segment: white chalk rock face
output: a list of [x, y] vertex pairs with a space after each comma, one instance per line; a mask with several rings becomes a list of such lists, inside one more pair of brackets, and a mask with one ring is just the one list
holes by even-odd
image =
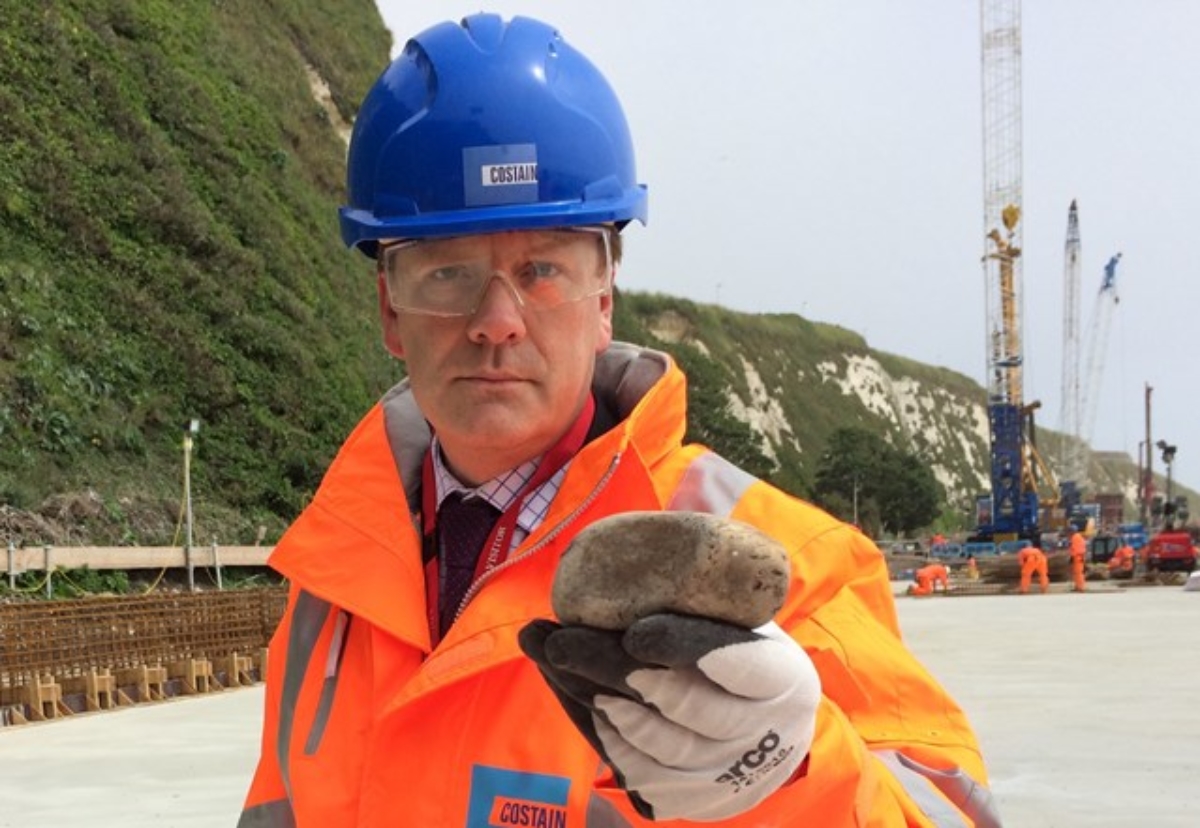
[[770, 621], [784, 604], [789, 584], [789, 557], [781, 544], [753, 526], [703, 513], [648, 511], [621, 513], [597, 521], [580, 532], [561, 557], [551, 594], [552, 606], [561, 624], [584, 624], [604, 629], [625, 630], [636, 620], [662, 611], [709, 617], [752, 629]]

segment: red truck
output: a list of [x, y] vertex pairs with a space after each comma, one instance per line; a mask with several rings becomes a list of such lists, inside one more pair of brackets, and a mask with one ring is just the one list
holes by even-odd
[[1195, 568], [1198, 552], [1191, 535], [1185, 531], [1163, 531], [1152, 536], [1140, 553], [1143, 566], [1148, 571], [1171, 571], [1190, 572]]

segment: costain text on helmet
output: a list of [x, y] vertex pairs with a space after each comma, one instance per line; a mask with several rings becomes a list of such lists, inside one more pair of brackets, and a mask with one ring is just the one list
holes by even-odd
[[483, 186], [495, 186], [533, 183], [537, 181], [537, 163], [511, 163], [509, 164], [485, 165], [481, 166], [482, 182]]

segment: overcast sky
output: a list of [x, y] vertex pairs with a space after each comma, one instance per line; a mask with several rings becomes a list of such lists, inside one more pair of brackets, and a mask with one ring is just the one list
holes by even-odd
[[[872, 347], [986, 380], [979, 4], [968, 0], [789, 0], [718, 2], [498, 0], [485, 6], [438, 0], [379, 0], [379, 8], [399, 47], [408, 36], [441, 21], [482, 10], [536, 17], [553, 24], [602, 69], [624, 103], [638, 155], [639, 178], [650, 186], [650, 226], [631, 231], [620, 281], [629, 289], [656, 291], [749, 312], [789, 312], [858, 331]], [[1024, 4], [1022, 15], [1025, 399], [1042, 401], [1039, 424], [1059, 428], [1062, 373], [1064, 241], [1069, 203], [1078, 199], [1082, 241], [1082, 328], [1088, 329], [1106, 261], [1119, 250], [1123, 255], [1117, 274], [1120, 303], [1112, 317], [1092, 445], [1136, 455], [1145, 434], [1145, 386], [1152, 385], [1152, 437], [1178, 445], [1174, 478], [1200, 488], [1200, 434], [1195, 353], [1200, 332], [1200, 207], [1200, 48], [1200, 3], [1190, 0], [1058, 0]]]

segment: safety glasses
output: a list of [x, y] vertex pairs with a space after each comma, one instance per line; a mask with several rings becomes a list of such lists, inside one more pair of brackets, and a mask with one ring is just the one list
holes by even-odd
[[494, 277], [505, 283], [523, 309], [544, 310], [606, 294], [611, 290], [613, 269], [609, 227], [585, 226], [432, 239], [408, 240], [380, 244], [379, 266], [385, 277], [391, 306], [399, 312], [441, 317], [471, 316], [477, 311]]

